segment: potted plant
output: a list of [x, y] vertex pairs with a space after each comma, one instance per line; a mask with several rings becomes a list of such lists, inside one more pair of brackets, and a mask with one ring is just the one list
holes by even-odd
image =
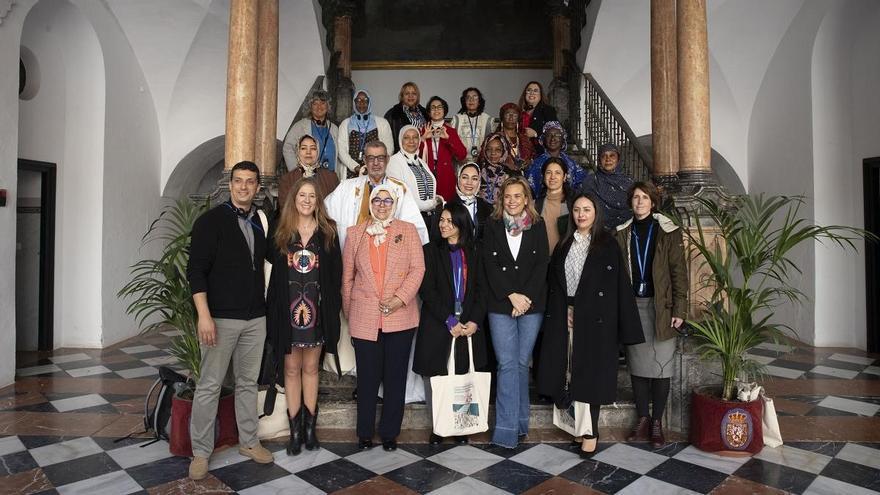
[[[147, 258], [139, 261], [131, 267], [131, 279], [118, 292], [117, 297], [134, 299], [126, 308], [126, 312], [135, 317], [143, 333], [162, 327], [171, 327], [180, 331], [180, 335], [173, 337], [169, 351], [186, 371], [188, 376], [187, 385], [172, 400], [172, 415], [169, 436], [170, 451], [176, 455], [191, 456], [189, 424], [194, 389], [199, 377], [201, 362], [201, 354], [196, 327], [197, 319], [195, 307], [186, 274], [193, 222], [210, 207], [207, 201], [195, 202], [189, 199], [183, 199], [163, 208], [159, 215], [150, 225], [142, 239], [142, 245], [160, 242], [163, 247], [157, 259]], [[234, 396], [231, 390], [225, 390], [219, 402], [216, 438], [216, 446], [234, 445], [237, 441], [237, 430], [234, 413]]]
[[697, 345], [696, 350], [703, 360], [720, 361], [722, 376], [721, 388], [700, 388], [692, 392], [690, 437], [692, 444], [704, 450], [758, 453], [763, 446], [761, 427], [763, 404], [760, 398], [751, 402], [736, 401], [737, 381], [751, 381], [761, 374], [762, 365], [746, 356], [746, 351], [764, 342], [778, 341], [789, 327], [773, 320], [775, 308], [783, 304], [803, 302], [806, 298], [793, 281], [793, 276], [802, 272], [792, 258], [792, 250], [806, 242], [827, 241], [844, 248], [854, 248], [854, 241], [872, 235], [862, 230], [845, 226], [820, 226], [809, 223], [798, 214], [804, 202], [803, 196], [734, 195], [729, 205], [722, 206], [706, 198], [695, 198], [699, 217], [683, 230], [692, 259], [699, 258], [700, 286], [706, 299], [699, 301], [702, 313], [688, 322]]

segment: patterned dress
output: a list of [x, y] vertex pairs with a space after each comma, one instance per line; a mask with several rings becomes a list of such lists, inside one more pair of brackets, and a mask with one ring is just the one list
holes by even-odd
[[320, 295], [318, 247], [315, 243], [320, 242], [319, 236], [313, 235], [304, 248], [299, 240], [291, 245], [287, 253], [289, 294], [290, 302], [289, 309], [292, 337], [292, 346], [304, 348], [316, 347], [324, 344], [324, 337], [319, 316], [319, 309]]

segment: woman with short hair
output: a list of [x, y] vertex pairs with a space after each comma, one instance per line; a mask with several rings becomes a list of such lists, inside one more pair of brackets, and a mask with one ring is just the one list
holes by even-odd
[[[645, 339], [644, 343], [626, 347], [627, 365], [631, 378], [638, 417], [638, 423], [626, 440], [632, 442], [650, 440], [654, 448], [661, 448], [665, 443], [662, 427], [662, 418], [670, 389], [677, 332], [687, 315], [687, 301], [688, 281], [682, 233], [679, 227], [667, 217], [657, 212], [660, 195], [653, 183], [635, 182], [628, 195], [634, 218], [617, 227], [615, 236], [626, 261], [625, 265], [630, 275]], [[652, 404], [650, 418], [648, 412], [649, 399]]]
[[[397, 136], [404, 125], [413, 125], [421, 130], [431, 120], [425, 107], [420, 104], [420, 91], [416, 83], [410, 81], [403, 84], [399, 93], [399, 102], [391, 108], [385, 113], [384, 117], [390, 124], [393, 135]], [[396, 142], [394, 145], [394, 152], [399, 151], [399, 146]]]
[[452, 197], [455, 192], [455, 170], [454, 161], [461, 161], [467, 156], [467, 152], [456, 131], [453, 127], [446, 123], [445, 118], [448, 112], [448, 103], [443, 99], [437, 96], [433, 96], [428, 100], [429, 121], [426, 125], [422, 137], [422, 154], [431, 171], [437, 179], [437, 193], [445, 200]]
[[476, 161], [480, 154], [484, 140], [492, 131], [493, 119], [485, 110], [485, 100], [480, 90], [475, 87], [468, 87], [462, 93], [460, 99], [461, 108], [452, 120], [452, 127], [455, 128], [468, 153], [466, 160]]

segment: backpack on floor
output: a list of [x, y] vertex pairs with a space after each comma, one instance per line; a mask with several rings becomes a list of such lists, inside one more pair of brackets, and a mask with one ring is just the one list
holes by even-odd
[[[152, 432], [155, 436], [153, 441], [140, 445], [145, 447], [161, 440], [169, 440], [169, 427], [171, 420], [172, 397], [181, 384], [186, 383], [186, 377], [168, 367], [162, 366], [158, 368], [159, 375], [144, 398], [144, 431], [139, 433]], [[127, 436], [116, 440], [117, 442], [136, 434], [132, 433]]]

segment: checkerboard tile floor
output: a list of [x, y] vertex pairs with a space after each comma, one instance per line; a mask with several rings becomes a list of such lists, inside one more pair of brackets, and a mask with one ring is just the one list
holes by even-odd
[[[261, 466], [239, 455], [234, 447], [213, 455], [208, 479], [197, 483], [186, 479], [189, 459], [170, 456], [166, 442], [149, 444], [143, 439], [113, 440], [141, 430], [143, 397], [162, 365], [175, 365], [175, 359], [168, 352], [174, 331], [144, 335], [108, 349], [64, 349], [51, 353], [19, 353], [16, 385], [0, 390], [0, 493], [111, 493], [331, 493], [497, 493], [815, 493], [842, 494], [880, 493], [880, 359], [857, 350], [811, 348], [768, 343], [750, 350], [749, 354], [767, 366], [766, 388], [775, 399], [787, 444], [747, 458], [722, 457], [705, 453], [685, 443], [672, 443], [657, 451], [644, 444], [600, 443], [598, 454], [592, 460], [582, 460], [564, 443], [528, 443], [511, 450], [484, 444], [463, 446], [402, 443], [397, 452], [387, 453], [378, 448], [362, 453], [351, 443], [325, 442], [320, 450], [289, 458], [281, 441], [266, 444], [276, 455], [275, 465]], [[832, 438], [836, 441], [794, 441], [808, 438]]]
[[673, 444], [657, 452], [645, 445], [599, 444], [600, 453], [590, 460], [582, 460], [565, 444], [527, 444], [510, 451], [483, 444], [462, 446], [401, 445], [396, 452], [383, 452], [379, 447], [361, 453], [350, 443], [327, 443], [319, 450], [288, 457], [281, 442], [266, 443], [277, 459], [273, 465], [259, 465], [230, 449], [214, 454], [208, 479], [197, 483], [186, 478], [189, 459], [170, 456], [166, 442], [148, 443], [141, 439], [128, 439], [118, 443], [86, 437], [10, 436], [0, 438], [0, 490], [4, 493], [145, 493], [235, 492], [243, 494], [274, 493], [320, 494], [349, 489], [353, 494], [372, 486], [370, 493], [445, 493], [492, 494], [549, 493], [554, 487], [567, 486], [569, 493], [587, 493], [587, 488], [604, 493], [734, 493], [745, 484], [771, 491], [811, 494], [831, 493], [844, 494], [880, 493], [880, 444], [796, 442], [764, 451], [751, 458], [722, 457], [703, 452], [683, 443]]

